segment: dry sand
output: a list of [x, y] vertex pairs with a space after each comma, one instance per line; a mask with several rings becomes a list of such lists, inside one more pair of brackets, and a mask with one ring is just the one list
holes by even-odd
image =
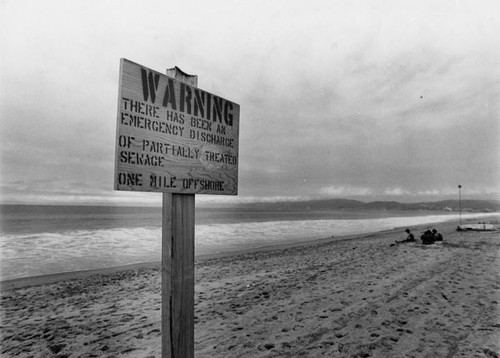
[[[313, 244], [277, 248], [239, 255], [200, 260], [196, 263], [195, 348], [198, 357], [499, 357], [500, 353], [500, 232], [455, 232], [456, 224], [441, 224], [436, 226], [444, 235], [444, 244], [425, 246], [417, 243], [390, 246], [394, 241], [406, 237], [402, 230], [357, 236], [338, 241], [327, 240]], [[71, 275], [47, 278], [45, 285], [9, 289], [12, 284], [19, 286], [34, 284], [26, 281], [3, 283], [1, 297], [1, 357], [160, 357], [160, 275], [158, 264], [84, 275], [71, 280]], [[418, 226], [414, 230], [418, 237], [427, 226]]]

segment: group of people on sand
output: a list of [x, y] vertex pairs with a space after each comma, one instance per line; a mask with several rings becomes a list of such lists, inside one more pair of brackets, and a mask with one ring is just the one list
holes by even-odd
[[[422, 244], [427, 245], [433, 244], [437, 242], [441, 242], [443, 241], [443, 237], [441, 233], [440, 233], [435, 229], [431, 230], [429, 229], [424, 232], [423, 233], [420, 238]], [[406, 239], [399, 241], [395, 241], [396, 244], [408, 243], [412, 242], [416, 242], [415, 236], [411, 233], [410, 229], [407, 228], [405, 231], [408, 235]]]

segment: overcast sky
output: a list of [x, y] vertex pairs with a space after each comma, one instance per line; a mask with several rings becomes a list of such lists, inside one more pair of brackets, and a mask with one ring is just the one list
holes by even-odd
[[120, 57], [164, 73], [166, 68], [178, 66], [187, 73], [199, 75], [198, 87], [240, 104], [239, 197], [197, 196], [197, 202], [323, 198], [351, 198], [363, 201], [379, 200], [416, 201], [458, 198], [458, 183], [465, 198], [500, 198], [500, 113], [500, 8], [497, 1], [315, 1], [233, 1], [139, 1], [107, 0], [89, 1], [4, 0], [0, 2], [1, 22], [0, 102], [1, 198], [2, 203], [137, 204], [159, 204], [161, 194], [113, 191], [115, 143]]

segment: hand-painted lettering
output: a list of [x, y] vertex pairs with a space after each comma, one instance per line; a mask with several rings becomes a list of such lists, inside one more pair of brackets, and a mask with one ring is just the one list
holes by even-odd
[[127, 111], [133, 112], [152, 117], [159, 118], [159, 107], [153, 106], [149, 104], [143, 103], [143, 102], [130, 99], [123, 97], [122, 100], [123, 100], [124, 108]]
[[205, 160], [211, 162], [226, 164], [236, 165], [237, 163], [237, 157], [232, 155], [209, 151], [205, 151]]
[[167, 120], [175, 123], [184, 124], [185, 122], [185, 118], [183, 113], [178, 114], [177, 112], [167, 110], [166, 113], [166, 118]]
[[197, 81], [184, 82], [122, 58], [117, 114], [117, 129], [115, 153], [115, 181], [114, 186], [116, 190], [211, 194], [237, 195], [238, 177], [238, 158], [239, 105], [200, 89], [193, 84]]
[[224, 191], [224, 181], [210, 180], [205, 179], [189, 178], [184, 178], [182, 181], [182, 185], [183, 189], [192, 189], [196, 190], [198, 189], [203, 190], [220, 191]]
[[220, 134], [224, 134], [225, 136], [226, 132], [226, 128], [225, 126], [221, 124], [217, 124], [216, 132]]
[[[162, 77], [157, 73], [141, 68], [141, 74], [143, 95], [144, 101], [149, 101], [155, 105], [157, 96], [161, 96], [161, 91], [163, 91], [163, 97], [162, 106], [169, 109], [182, 112], [188, 115], [198, 116], [213, 122], [218, 122], [232, 127], [234, 115], [233, 110], [233, 104], [226, 100], [179, 81], [172, 80], [174, 79]], [[144, 103], [136, 101], [137, 103], [127, 100], [126, 109], [138, 113], [158, 117], [152, 114], [150, 109], [141, 109]], [[152, 107], [156, 111], [158, 107]]]
[[157, 92], [160, 77], [158, 73], [154, 73], [150, 70], [149, 73], [145, 69], [141, 69], [142, 84], [144, 101], [147, 101], [150, 96], [151, 102], [155, 104], [156, 94], [156, 90]]
[[174, 83], [172, 79], [168, 79], [166, 84], [164, 97], [162, 105], [167, 108], [170, 104], [170, 108], [177, 111], [177, 107], [175, 94], [174, 87]]
[[141, 146], [142, 151], [147, 151], [151, 153], [155, 153], [180, 157], [192, 159], [197, 159], [200, 155], [200, 149], [196, 148], [192, 148], [184, 146], [174, 145], [169, 143], [156, 141], [148, 139], [143, 139]]
[[124, 135], [120, 135], [119, 138], [119, 146], [122, 147], [126, 148], [130, 148], [132, 143], [135, 139], [135, 137], [126, 136]]
[[163, 166], [163, 162], [165, 159], [163, 156], [146, 154], [144, 153], [140, 153], [129, 151], [121, 151], [119, 158], [120, 162], [126, 164], [131, 164], [149, 166], [155, 166], [153, 167]]
[[234, 138], [225, 138], [225, 137], [213, 134], [195, 130], [190, 130], [189, 133], [189, 138], [208, 143], [227, 147], [232, 148], [234, 148]]
[[205, 120], [201, 118], [191, 116], [191, 127], [201, 129], [208, 131], [212, 131], [212, 122]]
[[180, 86], [180, 110], [181, 112], [185, 112], [190, 115], [191, 113], [191, 108], [192, 92], [191, 87], [187, 86], [185, 83], [181, 83]]
[[159, 120], [153, 120], [149, 118], [141, 116], [135, 115], [130, 114], [125, 112], [121, 112], [121, 119], [120, 121], [121, 125], [129, 126], [148, 130], [178, 136], [183, 136], [184, 127], [180, 125], [165, 123]]
[[[200, 115], [202, 117], [206, 116], [205, 115], [205, 103], [206, 93], [196, 89], [194, 89], [195, 96], [194, 107], [194, 115], [196, 116]], [[209, 117], [206, 119], [210, 119]]]
[[118, 182], [120, 185], [133, 186], [142, 186], [142, 174], [138, 173], [126, 173], [120, 172], [118, 175]]
[[171, 177], [166, 176], [162, 176], [154, 174], [150, 174], [150, 187], [155, 188], [175, 188], [177, 187], [175, 183], [176, 179], [175, 175]]

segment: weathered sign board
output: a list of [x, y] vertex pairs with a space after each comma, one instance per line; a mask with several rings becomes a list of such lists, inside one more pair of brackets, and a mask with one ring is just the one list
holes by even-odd
[[195, 194], [236, 195], [238, 190], [238, 151], [239, 117], [240, 106], [237, 104], [125, 59], [121, 59], [115, 164], [115, 190]]

